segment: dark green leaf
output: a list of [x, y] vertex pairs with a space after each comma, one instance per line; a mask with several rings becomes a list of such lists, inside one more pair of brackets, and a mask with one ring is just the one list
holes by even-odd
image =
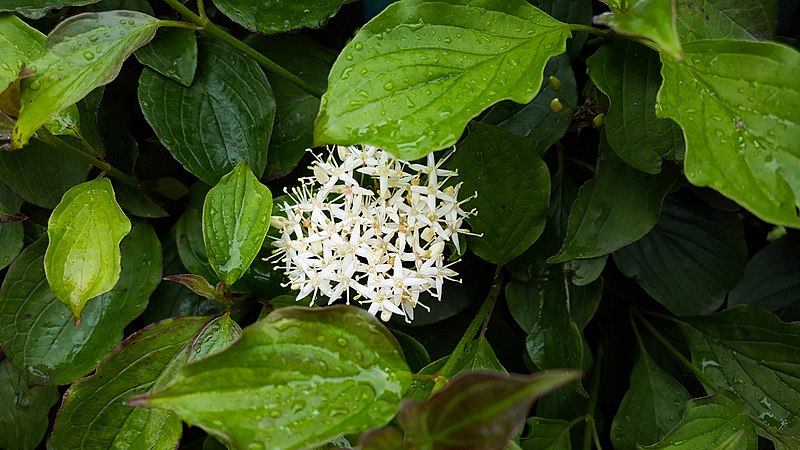
[[529, 428], [529, 432], [527, 437], [523, 437], [520, 441], [520, 446], [525, 450], [572, 450], [570, 439], [570, 423], [564, 420], [540, 418], [541, 417], [534, 417], [527, 420], [527, 424]]
[[656, 443], [679, 423], [685, 403], [692, 398], [686, 388], [658, 366], [642, 348], [639, 358], [630, 377], [630, 386], [611, 425], [611, 437], [615, 450], [636, 450], [638, 445], [648, 445]]
[[114, 187], [116, 198], [121, 208], [126, 212], [131, 215], [144, 218], [159, 218], [168, 217], [169, 215], [162, 207], [144, 193], [124, 183], [113, 180], [112, 183]]
[[406, 433], [406, 440], [422, 448], [450, 449], [467, 448], [474, 450], [492, 450], [505, 447], [514, 433], [521, 428], [534, 400], [548, 392], [576, 378], [577, 373], [568, 371], [551, 371], [528, 376], [499, 374], [491, 372], [470, 372], [458, 376], [424, 402], [405, 400], [396, 418]]
[[0, 11], [7, 12], [15, 12], [32, 19], [38, 19], [44, 16], [52, 9], [59, 9], [68, 6], [80, 6], [95, 3], [100, 0], [0, 0]]
[[536, 149], [530, 142], [499, 128], [474, 122], [470, 125], [468, 137], [446, 164], [451, 168], [457, 169], [463, 184], [461, 191], [470, 194], [477, 191], [478, 196], [467, 203], [468, 208], [476, 208], [479, 214], [469, 219], [473, 232], [484, 236], [468, 240], [470, 249], [481, 258], [496, 264], [503, 265], [522, 253], [537, 239], [544, 229], [549, 202], [550, 177], [547, 167], [537, 155]]
[[775, 313], [800, 300], [800, 253], [798, 253], [800, 242], [796, 236], [788, 235], [770, 244], [755, 255], [748, 263], [743, 277], [737, 286], [729, 292], [728, 305], [749, 304], [756, 305]]
[[151, 39], [159, 25], [158, 20], [145, 14], [129, 11], [114, 11], [103, 13], [87, 13], [74, 16], [60, 23], [48, 36], [46, 53], [31, 62], [28, 69], [36, 75], [22, 80], [21, 98], [22, 106], [12, 137], [12, 146], [19, 147], [25, 145], [33, 134], [52, 117], [84, 97], [95, 88], [110, 83], [117, 75], [123, 62], [131, 53]]
[[721, 388], [733, 391], [743, 400], [747, 414], [788, 435], [800, 435], [800, 367], [797, 363], [797, 349], [800, 345], [800, 324], [781, 322], [776, 316], [757, 307], [746, 305], [741, 305], [714, 315], [682, 319], [692, 355], [693, 364]]
[[118, 283], [112, 290], [92, 300], [83, 311], [81, 325], [76, 327], [69, 311], [49, 290], [44, 273], [44, 256], [47, 240], [43, 239], [26, 248], [10, 267], [0, 291], [0, 343], [10, 359], [27, 373], [29, 379], [38, 384], [66, 384], [84, 375], [95, 368], [100, 359], [122, 339], [124, 327], [144, 310], [148, 298], [158, 284], [161, 275], [160, 250], [157, 237], [149, 225], [139, 223], [121, 243], [122, 269]]
[[261, 248], [269, 228], [269, 219], [272, 209], [272, 193], [253, 174], [246, 162], [242, 161], [229, 173], [221, 178], [218, 184], [207, 193], [203, 208], [203, 239], [206, 246], [209, 261], [214, 271], [227, 286], [233, 285], [251, 265]]
[[7, 188], [3, 183], [0, 183], [0, 217], [16, 219], [12, 220], [0, 220], [0, 269], [6, 267], [19, 253], [22, 250], [24, 237], [23, 224], [19, 222], [26, 217], [18, 212], [21, 202], [12, 191]]
[[678, 176], [678, 171], [674, 166], [665, 167], [661, 174], [654, 176], [643, 173], [626, 164], [611, 150], [604, 138], [601, 142], [596, 177], [582, 186], [577, 200], [572, 204], [565, 241], [558, 254], [548, 259], [549, 263], [563, 262], [579, 258], [591, 258], [610, 253], [641, 238], [657, 223], [662, 202]]
[[154, 129], [161, 142], [185, 168], [210, 185], [215, 185], [221, 177], [229, 172], [241, 161], [247, 160], [254, 173], [259, 176], [263, 173], [266, 163], [266, 153], [275, 114], [275, 102], [271, 88], [264, 74], [256, 62], [232, 47], [213, 39], [207, 38], [198, 40], [199, 60], [194, 82], [187, 88], [149, 69], [144, 70], [139, 80], [139, 102], [146, 119]]
[[58, 416], [48, 447], [53, 450], [87, 448], [137, 448], [163, 450], [176, 448], [182, 432], [180, 419], [169, 411], [136, 409], [125, 404], [126, 400], [135, 395], [147, 392], [169, 364], [209, 319], [201, 317], [171, 319], [151, 326], [129, 337], [100, 364], [95, 374], [77, 382], [68, 390]]
[[198, 62], [198, 51], [194, 30], [179, 28], [161, 28], [151, 42], [137, 51], [135, 55], [140, 62], [163, 75], [187, 87], [192, 86]]
[[572, 272], [571, 281], [577, 286], [585, 286], [591, 284], [599, 278], [606, 264], [609, 255], [604, 255], [599, 257], [586, 259], [574, 260], [570, 261], [565, 264], [568, 271]]
[[757, 446], [756, 435], [738, 399], [727, 391], [720, 391], [713, 396], [699, 399], [694, 399], [689, 402], [686, 413], [677, 428], [671, 432], [659, 443], [645, 448], [652, 449], [687, 450], [701, 449], [730, 450], [755, 450]]
[[704, 205], [692, 205], [669, 198], [664, 204], [660, 221], [652, 231], [638, 241], [614, 253], [614, 259], [617, 265], [626, 276], [635, 278], [646, 292], [677, 315], [708, 314], [718, 309], [723, 303], [726, 293], [736, 285], [743, 275], [747, 259], [747, 252], [741, 220], [735, 214], [716, 210]]
[[656, 95], [662, 81], [659, 73], [660, 65], [658, 54], [629, 40], [614, 40], [601, 48], [587, 60], [588, 71], [592, 80], [601, 91], [609, 96], [610, 108], [604, 119], [604, 126], [609, 145], [621, 159], [631, 166], [648, 173], [657, 173], [661, 171], [661, 158], [670, 154], [682, 151], [683, 144], [682, 133], [679, 127], [673, 121], [657, 118], [655, 113]]
[[370, 144], [383, 148], [405, 159], [416, 159], [432, 151], [454, 145], [468, 121], [490, 105], [505, 99], [528, 104], [541, 87], [543, 67], [550, 58], [564, 52], [566, 39], [570, 37], [569, 28], [522, 0], [449, 0], [443, 1], [408, 0], [392, 4], [377, 17], [365, 25], [345, 48], [331, 70], [328, 90], [323, 97], [314, 135], [315, 144]]
[[45, 271], [52, 293], [67, 305], [78, 323], [87, 301], [111, 290], [119, 279], [121, 267], [120, 241], [131, 231], [131, 224], [116, 202], [111, 182], [104, 178], [83, 183], [68, 190], [53, 212], [48, 222], [49, 243], [45, 257]]
[[12, 364], [10, 360], [4, 359], [0, 361], [0, 448], [7, 450], [35, 450], [45, 434], [49, 424], [48, 413], [51, 408], [59, 399], [57, 387], [43, 386], [29, 387], [24, 373], [20, 373]]
[[187, 423], [200, 426], [213, 435], [229, 439], [234, 446], [241, 448], [307, 448], [322, 444], [342, 434], [360, 432], [386, 424], [395, 414], [398, 403], [410, 384], [410, 376], [396, 340], [374, 317], [362, 310], [352, 307], [334, 306], [325, 309], [283, 308], [244, 330], [242, 337], [226, 350], [185, 367], [178, 378], [165, 389], [133, 400], [136, 405], [171, 409], [179, 414]]
[[252, 31], [268, 34], [278, 33], [306, 27], [316, 28], [324, 25], [326, 21], [336, 13], [345, 0], [290, 1], [275, 0], [214, 0], [214, 3], [220, 11], [237, 23]]
[[[566, 55], [559, 55], [548, 62], [544, 70], [544, 77], [543, 86], [532, 102], [525, 105], [520, 105], [510, 101], [502, 102], [492, 107], [480, 121], [498, 126], [529, 140], [536, 146], [537, 152], [541, 155], [552, 145], [563, 137], [572, 121], [572, 114], [578, 102], [576, 83], [572, 67]], [[553, 111], [550, 105], [556, 97], [566, 107], [558, 113]], [[559, 81], [551, 82], [551, 77], [555, 77]]]
[[403, 435], [400, 431], [393, 427], [384, 427], [364, 433], [359, 442], [359, 448], [363, 450], [399, 450], [403, 448]]
[[675, 58], [682, 59], [681, 43], [677, 32], [675, 15], [673, 7], [673, 0], [633, 0], [620, 2], [608, 2], [613, 12], [595, 17], [594, 21], [599, 24], [606, 25], [623, 35], [640, 36], [653, 41], [660, 48]]
[[746, 2], [741, 2], [737, 0], [675, 0], [678, 33], [683, 43], [704, 39], [774, 39], [777, 22], [778, 8], [778, 2], [774, 0], [753, 0]]
[[[405, 359], [413, 373], [417, 372], [424, 367], [431, 363], [431, 358], [425, 347], [415, 338], [405, 333], [395, 330], [391, 330], [392, 334], [397, 340], [402, 348]], [[292, 306], [295, 302], [294, 297], [290, 296], [283, 296]], [[270, 302], [271, 305], [276, 306], [276, 300], [272, 299]]]
[[662, 75], [664, 82], [658, 94], [657, 116], [674, 119], [683, 129], [686, 141], [685, 174], [689, 181], [698, 186], [709, 186], [740, 204], [762, 219], [773, 223], [798, 227], [800, 223], [797, 207], [800, 203], [800, 162], [795, 144], [800, 138], [800, 78], [787, 75], [800, 72], [800, 52], [778, 43], [723, 40], [704, 40], [687, 44], [685, 48], [686, 60], [682, 65], [668, 57], [662, 57]]
[[[565, 23], [572, 24], [591, 25], [593, 13], [592, 8], [593, 4], [592, 0], [527, 0], [532, 4], [556, 19]], [[588, 33], [582, 32], [575, 32], [570, 40], [567, 41], [567, 47], [570, 59], [574, 59], [580, 52], [588, 36]]]

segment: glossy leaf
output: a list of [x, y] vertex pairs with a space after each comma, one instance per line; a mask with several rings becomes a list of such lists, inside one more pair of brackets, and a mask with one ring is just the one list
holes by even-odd
[[209, 191], [205, 199], [203, 210], [203, 236], [207, 251], [209, 261], [217, 275], [229, 286], [233, 285], [246, 271], [261, 249], [269, 227], [269, 219], [272, 209], [272, 193], [253, 174], [245, 161], [241, 161], [229, 174], [222, 177], [217, 185]]
[[687, 389], [657, 365], [643, 349], [642, 350], [630, 376], [630, 386], [611, 425], [611, 439], [616, 450], [637, 450], [640, 446], [653, 444], [659, 441], [679, 423], [685, 404], [691, 397]]
[[39, 386], [29, 387], [24, 373], [20, 373], [12, 364], [10, 360], [4, 359], [0, 361], [0, 448], [8, 450], [35, 450], [44, 436], [49, 424], [49, 411], [59, 398], [58, 388], [51, 386]]
[[528, 376], [516, 375], [506, 375], [489, 372], [471, 372], [458, 376], [428, 399], [422, 402], [405, 400], [396, 418], [406, 433], [406, 441], [423, 448], [449, 449], [468, 448], [475, 450], [504, 448], [514, 433], [520, 429], [534, 400], [552, 390], [576, 378], [576, 373], [568, 371], [551, 371]]
[[229, 439], [234, 446], [244, 448], [306, 448], [322, 444], [343, 434], [359, 432], [386, 424], [394, 415], [401, 397], [410, 385], [410, 375], [396, 342], [389, 332], [365, 311], [350, 307], [336, 306], [323, 309], [283, 308], [244, 330], [243, 336], [226, 350], [185, 367], [178, 378], [163, 390], [135, 399], [133, 405], [172, 409], [187, 423], [201, 427], [213, 435]]
[[119, 280], [114, 289], [90, 301], [83, 312], [80, 326], [76, 328], [70, 310], [49, 291], [44, 272], [44, 257], [47, 241], [43, 239], [26, 248], [10, 267], [0, 291], [0, 344], [14, 364], [24, 370], [31, 381], [38, 384], [67, 384], [93, 370], [102, 357], [106, 354], [123, 338], [123, 328], [143, 311], [150, 295], [158, 284], [161, 276], [161, 260], [158, 240], [150, 225], [138, 224], [121, 243], [122, 267]]
[[[188, 347], [188, 363], [194, 362], [219, 352], [226, 348], [239, 339], [242, 333], [242, 329], [231, 317], [228, 312], [212, 320], [198, 332], [191, 342]], [[170, 383], [166, 382], [158, 388], [162, 388]]]
[[252, 31], [268, 34], [278, 33], [306, 27], [316, 28], [324, 25], [328, 18], [332, 17], [338, 10], [345, 0], [320, 0], [308, 2], [302, 2], [274, 0], [213, 0], [219, 10], [235, 22]]
[[728, 306], [743, 304], [750, 304], [759, 306], [771, 312], [778, 313], [783, 309], [800, 300], [800, 253], [798, 253], [800, 242], [796, 236], [788, 235], [770, 244], [759, 252], [748, 262], [744, 275], [739, 283], [730, 292], [728, 296]]
[[77, 322], [87, 301], [112, 289], [119, 279], [121, 257], [119, 243], [131, 231], [131, 224], [116, 202], [112, 185], [108, 179], [98, 179], [74, 187], [67, 191], [59, 204], [53, 212], [48, 223], [49, 244], [45, 257], [45, 270], [50, 287], [54, 295], [67, 305]]
[[478, 196], [468, 202], [466, 207], [477, 209], [478, 215], [469, 218], [472, 232], [484, 235], [469, 240], [469, 249], [487, 261], [502, 265], [524, 252], [542, 233], [548, 208], [550, 179], [547, 167], [537, 155], [536, 149], [530, 142], [499, 128], [474, 122], [470, 125], [468, 137], [446, 164], [449, 168], [456, 169], [463, 185], [460, 191], [469, 195], [476, 191]]
[[602, 139], [595, 178], [581, 187], [577, 200], [572, 204], [564, 244], [557, 254], [548, 259], [549, 263], [563, 262], [579, 258], [591, 258], [610, 253], [641, 238], [657, 223], [662, 202], [679, 175], [675, 167], [665, 167], [661, 174], [654, 176], [646, 174], [624, 163], [608, 146]]
[[0, 221], [0, 269], [6, 268], [22, 249], [23, 245], [23, 225], [20, 221], [25, 219], [25, 216], [19, 213], [19, 209], [22, 203], [4, 184], [0, 183], [0, 218], [5, 219]]
[[505, 99], [527, 104], [533, 99], [541, 86], [543, 69], [549, 58], [564, 52], [566, 39], [571, 35], [569, 28], [522, 0], [449, 0], [445, 1], [407, 0], [392, 4], [362, 28], [345, 48], [331, 70], [327, 91], [323, 97], [314, 135], [315, 145], [332, 144], [371, 144], [389, 151], [404, 159], [416, 159], [432, 151], [453, 145], [461, 135], [466, 123], [488, 106]]
[[715, 383], [720, 388], [731, 390], [742, 399], [747, 414], [788, 435], [800, 435], [800, 369], [797, 364], [797, 349], [800, 344], [800, 324], [782, 322], [772, 314], [757, 307], [742, 305], [711, 316], [696, 317], [683, 319], [688, 346], [692, 353], [692, 363]]
[[747, 259], [747, 252], [741, 220], [734, 214], [712, 209], [704, 205], [693, 205], [669, 199], [664, 204], [660, 221], [652, 231], [636, 242], [614, 253], [614, 260], [623, 274], [636, 279], [645, 291], [676, 315], [710, 314], [721, 306], [728, 291], [734, 287], [743, 275]]
[[215, 287], [210, 284], [206, 279], [201, 276], [192, 274], [178, 274], [174, 275], [165, 276], [164, 280], [175, 282], [187, 288], [197, 295], [212, 300], [216, 299], [216, 292]]
[[700, 448], [707, 449], [734, 450], [755, 450], [757, 441], [755, 432], [742, 408], [741, 404], [735, 396], [723, 390], [710, 397], [691, 400], [688, 404], [686, 413], [676, 429], [671, 432], [659, 443], [645, 448], [654, 449], [687, 450]]
[[550, 419], [536, 417], [532, 417], [526, 421], [529, 428], [529, 432], [527, 437], [523, 437], [520, 441], [520, 447], [524, 450], [572, 450], [570, 439], [570, 423], [564, 420]]
[[674, 119], [683, 129], [686, 141], [685, 174], [689, 181], [698, 186], [709, 186], [740, 204], [762, 219], [773, 223], [799, 227], [800, 223], [797, 207], [800, 202], [800, 161], [793, 143], [800, 139], [800, 77], [788, 77], [783, 74], [800, 71], [800, 52], [777, 43], [722, 40], [708, 40], [690, 43], [685, 46], [686, 62], [680, 64], [668, 58], [662, 58], [663, 85], [658, 94], [657, 116]]
[[164, 450], [176, 448], [182, 432], [180, 419], [169, 411], [137, 409], [124, 404], [128, 398], [148, 391], [164, 370], [209, 319], [200, 317], [189, 317], [172, 319], [153, 325], [131, 336], [105, 358], [94, 374], [73, 384], [65, 395], [48, 447], [54, 450], [84, 448], [141, 448]]
[[155, 131], [161, 142], [186, 169], [210, 185], [214, 185], [240, 162], [246, 159], [256, 176], [262, 175], [266, 162], [266, 153], [275, 114], [275, 102], [271, 88], [263, 72], [255, 61], [226, 44], [209, 38], [198, 40], [199, 59], [196, 75], [191, 87], [185, 87], [149, 69], [144, 70], [139, 80], [139, 102], [145, 117]]
[[672, 120], [658, 119], [655, 112], [656, 95], [662, 81], [659, 73], [660, 65], [658, 54], [631, 41], [615, 40], [603, 46], [587, 60], [588, 71], [592, 80], [599, 89], [610, 98], [610, 107], [604, 119], [604, 127], [608, 143], [617, 155], [628, 164], [642, 171], [655, 174], [661, 171], [661, 158], [682, 151], [683, 145], [682, 131]]
[[136, 51], [136, 58], [143, 64], [158, 72], [162, 75], [187, 87], [192, 86], [198, 62], [198, 49], [194, 30], [181, 28], [162, 28], [150, 43]]
[[676, 26], [676, 21], [673, 0], [633, 0], [629, 2], [609, 2], [613, 12], [600, 15], [594, 18], [595, 23], [609, 26], [620, 34], [643, 37], [652, 41], [659, 47], [673, 57], [679, 59], [683, 58], [680, 42]]
[[145, 14], [129, 11], [114, 11], [105, 13], [87, 13], [71, 17], [58, 25], [48, 36], [46, 53], [32, 62], [28, 68], [37, 75], [22, 80], [21, 96], [22, 108], [12, 136], [12, 146], [19, 147], [25, 145], [34, 133], [53, 116], [84, 97], [95, 88], [109, 83], [117, 76], [122, 64], [128, 56], [152, 38], [159, 24], [158, 20]]
[[[39, 31], [31, 27], [15, 16], [10, 14], [1, 14], [0, 19], [0, 62], [0, 92], [4, 91], [9, 85], [17, 79], [23, 65], [41, 54], [45, 46], [46, 37]], [[2, 8], [2, 1], [0, 1], [0, 11]]]
[[774, 39], [776, 30], [778, 11], [778, 2], [771, 0], [753, 0], [743, 3], [736, 0], [675, 0], [677, 20], [677, 28], [681, 42], [686, 43], [703, 39], [750, 39], [755, 40]]
[[59, 9], [68, 6], [79, 6], [94, 3], [100, 0], [9, 0], [0, 0], [0, 11], [7, 12], [15, 12], [32, 19], [39, 19], [46, 15], [46, 13], [52, 9]]

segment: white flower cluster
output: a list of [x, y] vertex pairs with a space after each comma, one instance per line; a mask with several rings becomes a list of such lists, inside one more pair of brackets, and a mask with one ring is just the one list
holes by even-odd
[[442, 169], [430, 153], [425, 164], [407, 163], [382, 150], [369, 146], [363, 148], [338, 146], [324, 159], [317, 155], [313, 167], [314, 176], [301, 179], [302, 185], [288, 193], [292, 201], [277, 205], [287, 217], [273, 216], [270, 223], [282, 233], [273, 244], [277, 249], [271, 259], [287, 274], [291, 288], [299, 291], [298, 300], [310, 296], [312, 305], [319, 293], [328, 297], [330, 304], [343, 297], [350, 303], [350, 290], [356, 291], [354, 299], [369, 306], [369, 312], [387, 322], [394, 313], [403, 316], [407, 322], [413, 320], [415, 306], [427, 307], [418, 301], [420, 294], [426, 291], [441, 301], [443, 280], [455, 280], [458, 274], [444, 261], [445, 242], [451, 241], [460, 255], [459, 235], [472, 234], [462, 228], [463, 219], [476, 212], [465, 212], [460, 207], [466, 200], [458, 201], [459, 184], [444, 187], [447, 179], [456, 175], [454, 171]]

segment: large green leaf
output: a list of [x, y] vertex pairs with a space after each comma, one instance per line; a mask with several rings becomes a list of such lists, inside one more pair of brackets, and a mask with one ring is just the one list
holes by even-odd
[[35, 450], [44, 436], [49, 424], [49, 410], [59, 400], [58, 388], [50, 386], [39, 386], [29, 387], [25, 374], [20, 372], [12, 365], [10, 360], [4, 359], [0, 361], [0, 448], [7, 450]]
[[23, 65], [41, 54], [45, 46], [45, 36], [37, 30], [31, 27], [15, 16], [10, 14], [0, 14], [0, 21], [0, 67], [0, 92], [4, 91], [10, 83], [16, 80]]
[[520, 445], [524, 450], [572, 450], [570, 439], [570, 423], [564, 420], [550, 419], [536, 417], [532, 417], [526, 421], [529, 431], [528, 435], [521, 438]]
[[726, 391], [720, 391], [711, 397], [691, 400], [688, 404], [687, 411], [675, 430], [671, 431], [661, 442], [645, 448], [654, 449], [685, 450], [704, 449], [727, 450], [755, 450], [757, 446], [756, 435], [751, 424], [743, 410], [741, 403], [735, 396]]
[[77, 322], [87, 301], [112, 289], [119, 279], [121, 257], [119, 243], [131, 231], [131, 224], [116, 202], [111, 182], [104, 178], [80, 184], [68, 190], [51, 215], [48, 224], [49, 245], [45, 257], [45, 271], [52, 293], [67, 305]]
[[275, 102], [271, 88], [263, 72], [255, 61], [226, 44], [209, 38], [198, 40], [199, 59], [196, 76], [190, 88], [185, 87], [149, 69], [144, 70], [139, 80], [139, 102], [145, 117], [155, 131], [161, 142], [185, 168], [210, 185], [214, 185], [240, 162], [246, 159], [255, 174], [260, 177], [266, 165], [268, 144], [275, 115]]
[[604, 127], [609, 144], [616, 154], [629, 165], [648, 173], [657, 173], [661, 171], [661, 158], [670, 154], [682, 151], [683, 141], [680, 128], [673, 121], [657, 118], [655, 113], [656, 95], [662, 81], [659, 73], [660, 65], [657, 53], [631, 41], [623, 40], [615, 40], [602, 47], [587, 60], [588, 71], [592, 80], [601, 91], [609, 96], [610, 108], [604, 120]]
[[52, 117], [84, 97], [95, 88], [108, 83], [115, 78], [126, 58], [138, 48], [147, 43], [153, 36], [160, 22], [156, 19], [141, 13], [129, 11], [115, 11], [104, 13], [86, 13], [71, 17], [58, 25], [48, 36], [46, 53], [33, 61], [28, 68], [35, 76], [23, 80], [21, 92], [22, 108], [12, 136], [12, 146], [19, 147], [25, 145], [33, 134]]
[[124, 403], [128, 398], [148, 391], [174, 359], [187, 345], [209, 319], [201, 317], [173, 318], [151, 326], [131, 336], [105, 358], [94, 374], [73, 384], [67, 392], [59, 413], [48, 445], [49, 449], [132, 448], [163, 450], [176, 448], [182, 432], [180, 419], [169, 411], [132, 408]]
[[323, 97], [314, 135], [314, 144], [371, 144], [388, 150], [404, 159], [416, 159], [432, 151], [450, 146], [458, 140], [467, 122], [493, 103], [506, 99], [526, 104], [533, 99], [541, 86], [543, 69], [548, 59], [565, 51], [565, 40], [571, 36], [569, 28], [522, 0], [405, 0], [391, 5], [361, 29], [340, 55], [329, 75], [328, 90]]
[[675, 0], [677, 20], [677, 28], [681, 42], [686, 43], [703, 39], [748, 39], [757, 40], [774, 39], [776, 30], [778, 10], [778, 2], [774, 0], [752, 0], [745, 2], [734, 0]]
[[209, 261], [217, 275], [228, 286], [233, 285], [249, 267], [261, 249], [269, 227], [269, 219], [272, 209], [272, 196], [270, 190], [258, 181], [245, 161], [241, 161], [229, 174], [222, 177], [217, 185], [209, 191], [205, 199], [203, 210], [203, 236]]
[[608, 146], [606, 140], [602, 139], [595, 178], [582, 186], [577, 199], [571, 206], [566, 236], [563, 245], [557, 254], [548, 259], [549, 263], [563, 262], [579, 258], [592, 258], [610, 253], [641, 238], [657, 223], [663, 200], [678, 176], [678, 170], [674, 167], [665, 167], [662, 173], [654, 176], [646, 174], [624, 163]]
[[683, 129], [686, 141], [685, 176], [695, 185], [712, 187], [740, 204], [762, 219], [774, 223], [799, 227], [798, 207], [800, 200], [800, 148], [796, 144], [800, 139], [800, 77], [788, 75], [800, 72], [800, 52], [778, 43], [723, 40], [703, 40], [685, 45], [686, 60], [682, 65], [668, 57], [662, 57], [662, 75], [664, 82], [658, 94], [657, 116], [674, 119]]
[[[25, 216], [19, 214], [19, 209], [22, 203], [12, 191], [7, 188], [4, 184], [0, 183], [0, 269], [5, 268], [19, 253], [22, 249], [23, 245], [23, 226], [19, 219], [24, 220]], [[9, 220], [1, 220], [6, 217]]]
[[717, 310], [723, 303], [726, 293], [736, 285], [743, 275], [747, 259], [747, 250], [741, 220], [734, 214], [713, 209], [704, 204], [694, 205], [670, 199], [664, 202], [660, 221], [652, 231], [636, 242], [615, 252], [614, 259], [620, 270], [627, 276], [635, 278], [647, 293], [677, 315], [708, 314]]
[[639, 358], [634, 367], [630, 377], [630, 386], [622, 401], [611, 425], [611, 439], [616, 450], [637, 450], [637, 445], [648, 445], [656, 443], [679, 423], [684, 405], [691, 397], [686, 388], [658, 366], [642, 348]]
[[213, 0], [218, 9], [237, 23], [252, 31], [268, 34], [279, 33], [305, 27], [317, 28], [323, 26], [327, 20], [337, 12], [345, 0], [286, 1], [278, 0]]
[[752, 304], [779, 314], [781, 310], [796, 302], [800, 301], [800, 254], [798, 250], [800, 246], [800, 239], [790, 234], [770, 244], [759, 252], [748, 262], [744, 275], [739, 283], [728, 295], [728, 306], [743, 304]]
[[449, 449], [468, 448], [474, 450], [491, 450], [505, 447], [513, 434], [521, 428], [532, 404], [535, 399], [556, 388], [575, 379], [577, 374], [569, 371], [551, 371], [528, 376], [499, 374], [492, 372], [468, 372], [453, 379], [447, 385], [425, 401], [405, 401], [398, 414], [397, 420], [406, 432], [406, 441], [415, 444], [417, 448], [434, 449]]
[[198, 62], [198, 51], [196, 38], [194, 30], [181, 28], [161, 28], [151, 42], [137, 51], [135, 55], [140, 62], [167, 77], [189, 88], [193, 82]]
[[400, 399], [410, 385], [410, 374], [394, 338], [373, 316], [355, 307], [335, 306], [323, 309], [281, 308], [245, 330], [241, 338], [226, 350], [184, 368], [176, 379], [163, 390], [135, 399], [133, 404], [174, 410], [187, 423], [201, 427], [213, 435], [228, 439], [238, 448], [307, 448], [322, 444], [343, 434], [360, 432], [386, 424], [396, 413]]
[[0, 11], [7, 12], [14, 12], [19, 13], [26, 17], [33, 19], [38, 19], [44, 16], [52, 9], [59, 9], [68, 6], [80, 6], [95, 3], [100, 0], [0, 0]]
[[[692, 363], [715, 383], [717, 387], [734, 391], [743, 401], [747, 414], [787, 435], [800, 435], [800, 367], [797, 363], [797, 350], [800, 346], [800, 324], [782, 322], [774, 315], [760, 308], [742, 304], [715, 315], [682, 319], [692, 355]], [[710, 391], [716, 387], [707, 387]]]
[[596, 23], [606, 25], [613, 29], [620, 34], [643, 37], [652, 41], [663, 51], [678, 59], [682, 59], [681, 43], [677, 31], [673, 0], [633, 0], [629, 1], [607, 1], [613, 12], [601, 14], [593, 19]]
[[524, 252], [541, 234], [545, 225], [545, 217], [548, 209], [550, 180], [548, 168], [539, 157], [534, 144], [499, 128], [474, 122], [469, 127], [468, 137], [446, 164], [459, 172], [459, 180], [464, 183], [460, 191], [469, 195], [476, 191], [479, 195], [467, 203], [468, 208], [476, 208], [479, 214], [469, 219], [473, 232], [483, 235], [469, 240], [470, 249], [480, 257], [490, 262], [502, 265]]
[[143, 311], [150, 295], [158, 284], [161, 276], [160, 245], [151, 226], [139, 223], [121, 243], [122, 269], [118, 283], [113, 289], [89, 302], [83, 312], [80, 327], [75, 327], [70, 311], [49, 291], [44, 272], [44, 255], [48, 240], [43, 239], [26, 248], [10, 267], [0, 291], [0, 344], [14, 364], [24, 370], [31, 381], [38, 384], [64, 384], [69, 383], [93, 370], [102, 357], [122, 339], [124, 327]]

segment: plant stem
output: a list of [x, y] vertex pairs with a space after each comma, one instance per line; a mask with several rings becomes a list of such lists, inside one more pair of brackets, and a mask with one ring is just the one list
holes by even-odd
[[566, 24], [568, 28], [572, 31], [583, 32], [600, 36], [604, 36], [613, 33], [613, 31], [609, 29], [600, 29], [590, 26], [578, 24]]
[[[595, 362], [592, 372], [592, 383], [590, 387], [589, 400], [586, 417], [592, 420], [587, 420], [587, 424], [584, 431], [583, 450], [590, 450], [592, 443], [592, 436], [597, 434], [594, 428], [593, 414], [595, 414], [597, 406], [597, 398], [599, 391], [601, 378], [602, 364], [604, 351], [601, 343], [599, 344], [594, 358]], [[598, 449], [600, 449], [596, 436], [595, 441]]]
[[194, 24], [216, 39], [223, 41], [236, 48], [251, 57], [263, 67], [268, 70], [286, 79], [304, 91], [320, 99], [324, 92], [320, 90], [298, 77], [246, 44], [215, 25], [207, 18], [196, 14], [185, 6], [178, 0], [163, 0], [190, 22]]
[[196, 25], [187, 22], [168, 20], [159, 20], [159, 25], [164, 27], [185, 28], [195, 30], [197, 29]]
[[502, 266], [497, 266], [490, 291], [480, 309], [470, 324], [468, 328], [445, 364], [439, 372], [443, 378], [438, 381], [434, 387], [434, 392], [443, 386], [447, 379], [451, 378], [455, 373], [456, 366], [459, 361], [459, 357], [469, 343], [471, 342], [487, 320], [496, 302], [499, 295], [503, 280], [502, 273]]

